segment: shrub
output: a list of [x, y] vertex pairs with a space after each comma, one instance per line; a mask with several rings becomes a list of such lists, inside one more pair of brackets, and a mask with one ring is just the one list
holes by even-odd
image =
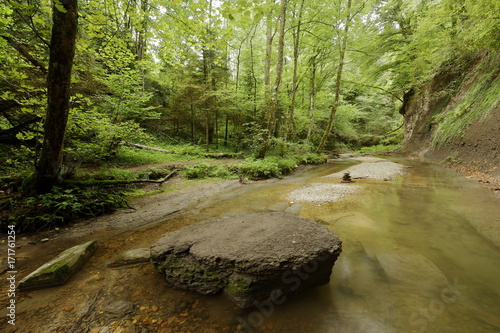
[[218, 178], [229, 178], [235, 175], [227, 167], [214, 164], [210, 164], [202, 162], [191, 166], [185, 166], [183, 172], [184, 177], [191, 179], [201, 179], [209, 177]]
[[296, 159], [286, 159], [275, 157], [269, 157], [264, 159], [247, 159], [246, 161], [239, 164], [236, 167], [239, 173], [243, 175], [252, 179], [262, 179], [274, 177], [280, 177], [293, 171], [297, 166]]
[[322, 164], [327, 162], [328, 158], [326, 155], [322, 154], [310, 153], [308, 153], [300, 157], [301, 161], [301, 164]]

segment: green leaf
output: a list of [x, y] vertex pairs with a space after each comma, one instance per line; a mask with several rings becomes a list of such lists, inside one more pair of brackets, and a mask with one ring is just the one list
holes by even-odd
[[62, 13], [66, 13], [67, 11], [67, 10], [61, 2], [60, 0], [54, 0], [54, 5], [57, 10]]

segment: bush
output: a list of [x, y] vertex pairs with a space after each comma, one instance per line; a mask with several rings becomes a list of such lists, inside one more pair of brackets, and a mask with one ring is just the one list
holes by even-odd
[[376, 146], [363, 147], [358, 151], [361, 153], [382, 153], [392, 151], [400, 147], [400, 145], [374, 145]]
[[327, 156], [323, 154], [309, 153], [300, 157], [301, 159], [301, 164], [322, 164], [327, 162], [328, 158]]
[[191, 166], [185, 166], [183, 172], [184, 177], [191, 179], [201, 179], [210, 177], [215, 178], [230, 178], [235, 175], [226, 167], [214, 164], [210, 164], [202, 162]]
[[280, 177], [293, 171], [297, 166], [296, 159], [286, 159], [275, 157], [269, 157], [264, 159], [248, 159], [244, 162], [241, 163], [236, 166], [237, 171], [244, 176], [248, 177], [252, 179], [262, 179], [274, 177]]

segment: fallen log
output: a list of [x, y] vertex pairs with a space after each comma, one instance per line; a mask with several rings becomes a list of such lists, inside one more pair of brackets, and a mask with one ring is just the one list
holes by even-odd
[[163, 178], [157, 180], [145, 179], [120, 180], [65, 180], [64, 183], [69, 185], [82, 186], [82, 187], [89, 186], [102, 185], [106, 186], [117, 185], [126, 185], [130, 184], [149, 183], [155, 183], [161, 185], [168, 180], [177, 174], [178, 170], [175, 170]]
[[210, 158], [216, 158], [214, 159], [221, 158], [242, 158], [244, 154], [240, 153], [205, 153], [207, 154], [203, 154], [202, 156]]
[[143, 149], [157, 151], [165, 153], [175, 154], [179, 152], [164, 150], [166, 149], [157, 148], [139, 144], [137, 144], [129, 142], [124, 142], [124, 145], [141, 149]]

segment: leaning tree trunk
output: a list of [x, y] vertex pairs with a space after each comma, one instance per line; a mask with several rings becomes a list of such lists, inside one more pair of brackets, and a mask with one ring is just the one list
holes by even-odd
[[47, 81], [47, 89], [48, 98], [47, 111], [44, 126], [44, 137], [42, 147], [41, 156], [37, 164], [33, 186], [34, 190], [38, 192], [47, 192], [59, 181], [61, 167], [64, 141], [69, 112], [70, 88], [72, 67], [75, 50], [75, 46], [78, 23], [77, 0], [60, 0], [53, 3], [53, 19], [52, 34], [50, 44], [50, 54]]

